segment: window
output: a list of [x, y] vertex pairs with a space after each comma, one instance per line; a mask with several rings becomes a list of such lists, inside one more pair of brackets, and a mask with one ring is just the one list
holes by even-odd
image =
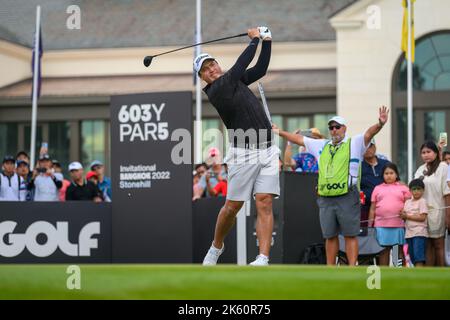
[[424, 112], [424, 140], [438, 141], [440, 132], [446, 132], [446, 118], [445, 111], [436, 111], [432, 112]]
[[48, 137], [48, 141], [49, 153], [52, 158], [59, 161], [64, 171], [66, 171], [70, 162], [70, 127], [68, 122], [50, 122], [48, 125], [48, 130], [49, 132]]
[[105, 163], [106, 154], [105, 131], [106, 124], [104, 120], [87, 120], [81, 122], [81, 162], [86, 169], [88, 170], [90, 163], [95, 160], [98, 160]]
[[[37, 161], [39, 157], [39, 153], [41, 146], [42, 142], [47, 142], [49, 141], [44, 141], [43, 134], [43, 125], [38, 123], [36, 127], [36, 133], [35, 154], [35, 161]], [[24, 149], [29, 155], [31, 158], [31, 142], [30, 144], [31, 136], [31, 125], [27, 124], [24, 127]]]
[[301, 116], [297, 116], [299, 117], [289, 117], [285, 120], [287, 121], [286, 131], [291, 132], [292, 132], [298, 129], [308, 129], [310, 126], [310, 121], [309, 117]]
[[315, 115], [314, 116], [314, 123], [313, 127], [317, 128], [325, 138], [328, 138], [329, 136], [328, 124], [328, 120], [334, 116], [336, 115], [334, 114], [317, 114]]
[[203, 141], [202, 145], [203, 151], [202, 149], [203, 160], [205, 160], [207, 156], [208, 149], [212, 147], [212, 146], [221, 149], [225, 150], [223, 144], [223, 133], [221, 129], [221, 121], [218, 119], [203, 119], [202, 123], [202, 127]]
[[[446, 32], [444, 33], [438, 33], [417, 41], [415, 53], [415, 62], [413, 68], [413, 85], [415, 90], [429, 91], [450, 90], [450, 32]], [[404, 58], [400, 67], [400, 73], [397, 84], [397, 90], [404, 91], [407, 89], [407, 62]]]
[[[397, 159], [395, 162], [397, 163], [401, 180], [406, 182], [408, 180], [407, 177], [408, 172], [407, 171], [408, 156], [407, 155], [407, 113], [405, 109], [399, 109], [395, 112], [397, 113], [397, 117], [398, 138], [395, 145], [395, 149], [397, 150]], [[413, 144], [413, 163], [416, 163], [417, 159], [418, 151], [417, 144]], [[413, 132], [416, 132], [416, 123], [414, 120], [413, 125]], [[414, 172], [416, 170], [417, 166], [416, 165], [413, 169]]]
[[15, 156], [19, 150], [17, 150], [18, 140], [18, 123], [0, 123], [0, 156], [3, 160], [4, 155], [11, 155]]

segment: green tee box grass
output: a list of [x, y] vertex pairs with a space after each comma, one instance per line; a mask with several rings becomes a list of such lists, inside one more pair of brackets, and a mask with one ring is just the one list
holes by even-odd
[[198, 299], [215, 300], [221, 299], [228, 300], [236, 299], [255, 300], [281, 299], [286, 300], [299, 299], [450, 299], [450, 268], [380, 268], [380, 289], [368, 289], [367, 285], [368, 279], [372, 274], [364, 267], [349, 268], [345, 267], [274, 265], [267, 267], [258, 267], [227, 265], [221, 265], [214, 267], [204, 267], [197, 265], [137, 265], [80, 265], [80, 290], [67, 288], [67, 281], [71, 274], [66, 273], [68, 265], [0, 265], [0, 299], [151, 299], [194, 300]]

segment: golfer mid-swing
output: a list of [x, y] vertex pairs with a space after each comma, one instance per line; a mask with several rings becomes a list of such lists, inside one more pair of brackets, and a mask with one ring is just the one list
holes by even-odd
[[[280, 150], [272, 141], [271, 124], [259, 100], [247, 86], [263, 77], [266, 73], [269, 64], [271, 52], [271, 32], [266, 26], [247, 30], [251, 41], [247, 47], [230, 70], [224, 73], [215, 58], [205, 53], [198, 55], [194, 61], [194, 68], [207, 84], [204, 90], [212, 104], [217, 110], [228, 130], [230, 145], [227, 155], [224, 161], [228, 166], [228, 188], [226, 201], [218, 216], [215, 230], [214, 241], [203, 261], [203, 265], [215, 265], [224, 248], [224, 239], [235, 223], [236, 216], [245, 201], [254, 196], [256, 201], [257, 217], [256, 230], [259, 243], [259, 254], [251, 265], [268, 265], [273, 226], [272, 200], [274, 196], [278, 196], [280, 191], [279, 181], [278, 162]], [[255, 55], [261, 37], [262, 47], [260, 55], [255, 66], [247, 70]]]

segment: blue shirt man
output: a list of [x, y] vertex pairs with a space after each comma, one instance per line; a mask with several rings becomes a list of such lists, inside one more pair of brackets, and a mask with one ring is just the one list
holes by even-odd
[[98, 160], [94, 160], [91, 164], [90, 166], [91, 170], [97, 173], [98, 181], [98, 187], [102, 193], [103, 194], [103, 198], [105, 202], [111, 202], [112, 200], [111, 184], [111, 180], [110, 178], [105, 176], [104, 173], [104, 166], [102, 162]]

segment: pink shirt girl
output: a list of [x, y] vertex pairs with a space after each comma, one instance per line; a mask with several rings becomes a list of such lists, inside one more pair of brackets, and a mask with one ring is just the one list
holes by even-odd
[[388, 184], [384, 183], [375, 187], [371, 199], [372, 203], [376, 203], [375, 208], [375, 220], [374, 227], [391, 227], [393, 228], [404, 227], [404, 221], [401, 219], [400, 214], [404, 207], [405, 201], [411, 197], [411, 194], [407, 186], [398, 182]]

